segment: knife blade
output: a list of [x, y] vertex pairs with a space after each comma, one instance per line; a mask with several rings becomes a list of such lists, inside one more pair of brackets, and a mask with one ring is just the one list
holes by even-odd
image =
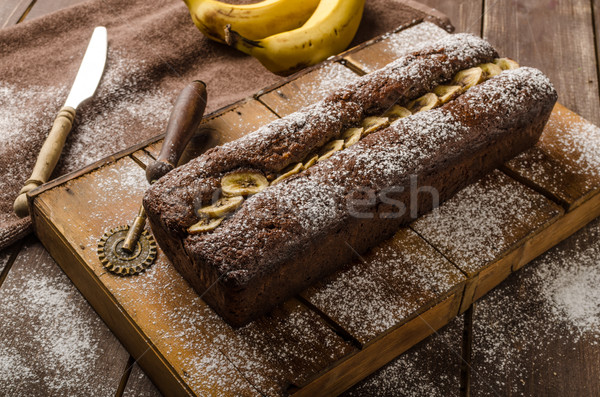
[[52, 128], [40, 151], [30, 178], [25, 183], [14, 203], [13, 208], [18, 217], [26, 217], [29, 213], [27, 198], [27, 193], [42, 184], [48, 181], [60, 157], [64, 144], [73, 124], [77, 107], [84, 101], [93, 96], [98, 86], [105, 67], [107, 55], [107, 32], [105, 27], [96, 27], [93, 33], [77, 74], [71, 89], [65, 102], [54, 121]]

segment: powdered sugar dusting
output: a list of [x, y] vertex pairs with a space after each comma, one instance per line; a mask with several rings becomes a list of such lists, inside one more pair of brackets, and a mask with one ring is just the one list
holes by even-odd
[[404, 396], [408, 397], [439, 396], [459, 396], [461, 358], [462, 316], [459, 316], [433, 335], [411, 349], [347, 391], [343, 396], [368, 396], [391, 397]]
[[[546, 199], [532, 190], [516, 182], [499, 171], [495, 172], [462, 190], [431, 213], [417, 220], [413, 226], [423, 237], [441, 250], [465, 271], [472, 272], [477, 270], [497, 258], [500, 253], [548, 220], [549, 218], [558, 214], [557, 209], [548, 213], [549, 206]], [[546, 210], [540, 213], [540, 209]]]
[[[419, 113], [405, 119], [399, 119], [389, 130], [385, 130], [380, 134], [374, 134], [367, 141], [378, 143], [377, 147], [362, 151], [362, 145], [355, 145], [348, 149], [349, 154], [353, 154], [356, 162], [356, 169], [358, 174], [366, 178], [373, 174], [381, 175], [380, 179], [387, 180], [418, 169], [420, 162], [428, 156], [440, 150], [445, 143], [458, 139], [460, 135], [467, 131], [466, 127], [454, 118], [451, 114], [443, 112], [439, 109]], [[405, 139], [404, 133], [410, 129], [410, 139]], [[385, 141], [391, 138], [393, 150]]]
[[426, 42], [430, 42], [438, 40], [442, 37], [448, 36], [449, 33], [437, 25], [430, 22], [424, 22], [415, 26], [390, 35], [384, 39], [386, 44], [382, 51], [388, 53], [394, 57], [400, 57], [414, 50], [420, 45]]
[[[403, 182], [398, 178], [419, 175], [421, 169], [431, 166], [429, 162], [449, 147], [467, 147], [478, 138], [469, 133], [470, 129], [451, 111], [439, 108], [398, 120], [388, 128], [370, 135], [349, 148], [338, 152], [325, 161], [317, 163], [301, 177], [293, 177], [265, 190], [246, 201], [242, 207], [212, 233], [193, 238], [195, 252], [200, 252], [221, 271], [242, 271], [245, 277], [251, 277], [252, 268], [269, 272], [274, 263], [263, 264], [263, 248], [272, 229], [278, 230], [282, 237], [275, 251], [272, 246], [269, 252], [283, 260], [286, 252], [296, 252], [311, 240], [332, 233], [343, 225], [348, 215], [344, 197], [359, 187], [377, 191]], [[464, 94], [457, 103], [468, 108], [473, 116], [472, 122], [487, 122], [501, 132], [503, 127], [502, 120], [523, 116], [523, 101], [529, 101], [530, 95], [539, 98], [546, 98], [554, 93], [547, 79], [534, 69], [523, 68], [501, 74]], [[504, 238], [503, 218], [496, 216], [498, 223], [486, 222], [481, 215], [465, 218], [464, 222], [478, 219], [489, 230], [489, 234], [480, 234], [473, 228], [465, 227], [474, 238], [464, 240], [484, 250], [484, 258], [492, 258], [505, 244], [504, 240], [489, 245], [489, 237]], [[534, 205], [533, 191], [515, 197], [514, 209], [504, 208], [508, 211], [526, 211]], [[504, 119], [491, 121], [490, 108], [504, 108]], [[473, 259], [468, 247], [459, 250], [465, 261], [472, 264], [481, 258]], [[532, 226], [540, 219], [533, 219], [531, 210], [528, 214], [516, 213]], [[235, 256], [238, 268], [231, 268], [236, 265], [224, 260]], [[493, 200], [489, 193], [482, 192], [480, 199]], [[463, 204], [462, 211], [475, 211]], [[258, 141], [258, 137], [251, 133], [253, 143]], [[340, 167], [339, 164], [352, 164], [352, 167]], [[500, 195], [511, 196], [508, 190]], [[486, 107], [480, 107], [480, 102], [486, 102]], [[287, 211], [279, 211], [281, 205]]]
[[[541, 146], [545, 147], [554, 152], [563, 153], [568, 160], [562, 164], [567, 172], [586, 175], [588, 183], [594, 183], [589, 180], [596, 180], [600, 175], [600, 128], [584, 120], [577, 122], [564, 122], [561, 118], [562, 113], [559, 110], [557, 117], [553, 117], [549, 120], [548, 125], [549, 129], [556, 132], [551, 136], [553, 137], [542, 135], [541, 140]], [[589, 184], [587, 187], [592, 188]]]
[[[0, 382], [0, 395], [26, 395], [30, 387], [47, 395], [86, 395], [113, 396], [117, 386], [106, 380], [120, 373], [121, 368], [110, 369], [107, 375], [107, 369], [99, 366], [105, 353], [99, 340], [108, 338], [118, 345], [106, 327], [59, 269], [47, 271], [41, 269], [56, 266], [53, 262], [39, 262], [39, 257], [28, 259], [22, 256], [11, 272], [1, 290], [0, 309], [4, 332], [0, 331], [0, 377], [10, 382]], [[27, 267], [27, 277], [19, 280], [10, 279], [24, 274], [23, 266]], [[124, 363], [126, 354], [122, 348], [120, 356], [114, 357]]]
[[334, 274], [305, 293], [305, 297], [314, 305], [347, 330], [360, 341], [365, 343], [401, 322], [405, 318], [412, 314], [430, 300], [438, 298], [464, 279], [461, 273], [430, 246], [426, 244], [412, 232], [404, 230], [391, 240], [375, 248], [358, 263]]
[[[580, 344], [584, 344], [591, 360], [598, 351], [588, 347], [600, 344], [600, 295], [597, 288], [600, 283], [600, 245], [600, 220], [595, 220], [587, 227], [546, 253], [513, 276], [479, 301], [475, 308], [473, 347], [475, 375], [474, 386], [485, 395], [497, 395], [498, 390], [510, 391], [516, 395], [532, 389], [529, 383], [537, 381], [537, 370], [545, 377], [554, 372], [557, 358], [565, 362], [581, 359]], [[581, 395], [589, 394], [582, 390]], [[533, 361], [535, 368], [530, 368]], [[489, 383], [492, 378], [496, 383]]]
[[[280, 106], [278, 102], [272, 103], [266, 99], [268, 104], [274, 107], [275, 112], [282, 116], [288, 112], [285, 110], [292, 106], [296, 109], [322, 100], [330, 94], [340, 87], [357, 80], [359, 76], [346, 67], [337, 62], [326, 62], [323, 66], [307, 75], [301, 77], [294, 81], [292, 85], [295, 89], [294, 94], [293, 103], [285, 102], [285, 106]], [[280, 95], [284, 95], [282, 91], [276, 90]]]
[[[61, 106], [59, 98], [64, 97], [67, 92], [63, 89], [36, 86], [32, 86], [27, 88], [19, 87], [0, 81], [0, 157], [7, 159], [14, 159], [14, 161], [5, 161], [1, 170], [2, 177], [0, 181], [0, 202], [5, 203], [6, 212], [12, 212], [12, 204], [21, 186], [16, 186], [15, 181], [25, 181], [29, 174], [25, 175], [24, 169], [28, 163], [32, 166], [34, 161], [23, 147], [30, 147], [40, 145], [41, 137], [33, 136], [32, 131], [50, 130], [53, 120]], [[37, 112], [23, 111], [33, 107], [41, 110]]]
[[22, 143], [30, 142], [31, 137], [27, 130], [36, 125], [39, 126], [41, 122], [39, 114], [23, 111], [34, 102], [38, 104], [42, 109], [43, 116], [50, 118], [58, 113], [59, 107], [59, 98], [66, 94], [66, 90], [50, 87], [32, 86], [27, 89], [3, 82], [0, 82], [0, 143], [3, 148], [8, 144], [17, 140]]
[[[536, 69], [527, 67], [521, 67], [517, 69], [504, 71], [498, 76], [474, 87], [467, 92], [464, 96], [468, 102], [471, 110], [482, 114], [488, 112], [490, 108], [488, 105], [492, 100], [506, 114], [517, 114], [523, 107], [523, 100], [514, 98], [515, 92], [521, 97], [528, 98], [531, 104], [537, 101], [543, 102], [548, 97], [556, 96], [555, 90], [549, 79], [540, 71]], [[502, 84], [492, 84], [495, 79], [502, 81]]]
[[567, 323], [576, 341], [581, 335], [592, 334], [600, 339], [600, 276], [600, 247], [598, 243], [600, 239], [600, 222], [596, 221], [577, 235], [571, 243], [569, 249], [554, 249], [539, 260], [540, 264], [535, 269], [534, 276], [540, 280], [540, 292], [554, 318], [559, 319]]
[[272, 327], [259, 320], [237, 330], [234, 335], [222, 348], [232, 362], [244, 375], [249, 381], [267, 395], [284, 395], [288, 385], [287, 380], [293, 379], [298, 384], [304, 383], [312, 374], [310, 368], [321, 369], [352, 351], [351, 347], [342, 341], [340, 337], [333, 333], [315, 313], [302, 310], [302, 306], [293, 301], [285, 304], [283, 309], [276, 309], [269, 319]]
[[143, 331], [186, 380], [187, 384], [199, 395], [218, 394], [245, 395], [251, 392], [252, 388], [225, 355], [223, 345], [233, 344], [233, 331], [185, 282], [172, 266], [160, 254], [155, 263], [143, 273], [135, 277], [119, 278], [106, 273], [104, 282], [132, 318], [141, 326]]
[[579, 123], [573, 123], [567, 131], [561, 130], [564, 132], [557, 135], [558, 142], [560, 146], [576, 163], [580, 168], [576, 171], [583, 172], [588, 175], [597, 177], [600, 176], [600, 128], [590, 123], [583, 121]]

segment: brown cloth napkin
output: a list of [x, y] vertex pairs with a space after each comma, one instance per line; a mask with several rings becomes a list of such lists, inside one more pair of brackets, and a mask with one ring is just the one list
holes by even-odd
[[[256, 60], [224, 45], [209, 41], [196, 29], [182, 0], [144, 1], [93, 0], [0, 31], [0, 250], [31, 232], [30, 218], [20, 219], [13, 214], [12, 203], [30, 174], [42, 144], [59, 109], [63, 106], [95, 26], [106, 26], [108, 33], [108, 57], [105, 71], [95, 96], [79, 108], [74, 127], [69, 136], [61, 158], [53, 177], [75, 170], [163, 132], [174, 100], [185, 85], [196, 78], [208, 83], [208, 113], [247, 96], [266, 86], [282, 80], [262, 67]], [[354, 45], [405, 24], [426, 17], [424, 13], [395, 0], [368, 0]]]

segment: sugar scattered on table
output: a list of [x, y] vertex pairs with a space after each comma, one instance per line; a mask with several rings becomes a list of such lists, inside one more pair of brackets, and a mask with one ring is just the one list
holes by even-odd
[[[30, 385], [36, 385], [37, 390], [44, 390], [49, 394], [114, 396], [115, 385], [102, 381], [90, 382], [91, 376], [102, 380], [106, 375], [98, 372], [97, 364], [104, 353], [96, 329], [106, 328], [62, 272], [53, 277], [39, 268], [50, 266], [58, 266], [54, 263], [25, 263], [30, 266], [28, 278], [17, 284], [4, 285], [1, 291], [0, 310], [4, 329], [10, 330], [10, 334], [0, 332], [0, 376], [4, 379], [23, 379]], [[22, 393], [19, 382], [0, 383], [0, 394], [15, 395]], [[31, 260], [40, 260], [36, 257]]]
[[479, 301], [475, 307], [473, 346], [474, 351], [475, 385], [485, 395], [497, 395], [498, 390], [510, 390], [514, 394], [524, 393], [524, 384], [517, 379], [533, 380], [536, 376], [530, 366], [532, 361], [536, 362], [538, 370], [545, 371], [552, 368], [553, 363], [546, 359], [573, 354], [569, 359], [578, 359], [579, 343], [594, 347], [600, 343], [600, 293], [597, 288], [600, 283], [600, 220], [596, 220], [564, 242], [555, 247], [518, 272]]

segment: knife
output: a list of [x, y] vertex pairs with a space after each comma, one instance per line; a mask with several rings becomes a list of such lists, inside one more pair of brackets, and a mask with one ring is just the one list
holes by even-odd
[[14, 212], [20, 217], [26, 217], [29, 213], [26, 193], [48, 181], [60, 157], [62, 150], [75, 118], [77, 107], [84, 101], [93, 96], [104, 70], [107, 54], [107, 32], [105, 27], [96, 27], [93, 33], [72, 87], [65, 103], [55, 119], [51, 130], [40, 151], [30, 178], [25, 183], [13, 205]]

